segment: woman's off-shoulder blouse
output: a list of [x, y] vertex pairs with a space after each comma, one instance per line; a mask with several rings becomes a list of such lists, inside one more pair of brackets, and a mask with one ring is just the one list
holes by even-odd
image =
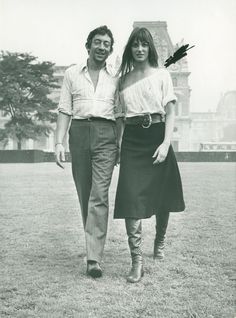
[[142, 79], [127, 87], [120, 91], [120, 100], [122, 111], [125, 117], [131, 117], [140, 115], [148, 113], [160, 113], [161, 115], [165, 115], [165, 107], [170, 101], [174, 102], [177, 100], [174, 92], [173, 85], [171, 77], [169, 73], [166, 69], [158, 68], [155, 72], [148, 76]]

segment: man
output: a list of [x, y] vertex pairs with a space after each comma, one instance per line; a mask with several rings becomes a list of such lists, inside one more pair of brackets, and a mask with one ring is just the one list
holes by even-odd
[[70, 124], [69, 135], [69, 144], [72, 161], [72, 172], [80, 203], [85, 234], [87, 254], [87, 274], [93, 277], [98, 277], [102, 276], [102, 270], [100, 265], [104, 248], [107, 231], [108, 215], [108, 191], [114, 166], [117, 162], [119, 150], [118, 141], [119, 127], [116, 122], [119, 112], [116, 106], [117, 86], [117, 78], [112, 74], [111, 69], [106, 63], [108, 56], [112, 53], [114, 40], [111, 32], [105, 25], [90, 32], [87, 39], [86, 48], [88, 52], [88, 61], [79, 66], [75, 65], [67, 69], [65, 73], [58, 110], [59, 110], [56, 133], [56, 142], [55, 147], [56, 163], [63, 168], [62, 161], [65, 160], [65, 151], [63, 145], [63, 140]]

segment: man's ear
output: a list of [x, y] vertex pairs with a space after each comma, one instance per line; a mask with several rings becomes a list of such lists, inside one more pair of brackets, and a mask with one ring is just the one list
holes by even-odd
[[113, 51], [113, 49], [112, 47], [109, 53], [109, 55], [111, 55]]
[[88, 46], [88, 43], [86, 43], [85, 46], [88, 53], [89, 55], [90, 49]]

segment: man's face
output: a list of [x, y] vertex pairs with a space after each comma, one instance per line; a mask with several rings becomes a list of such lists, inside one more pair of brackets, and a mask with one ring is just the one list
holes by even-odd
[[94, 36], [91, 43], [91, 47], [88, 49], [89, 55], [89, 57], [95, 61], [100, 63], [105, 62], [105, 61], [111, 53], [111, 41], [110, 37], [106, 34], [104, 35], [100, 35], [98, 34]]

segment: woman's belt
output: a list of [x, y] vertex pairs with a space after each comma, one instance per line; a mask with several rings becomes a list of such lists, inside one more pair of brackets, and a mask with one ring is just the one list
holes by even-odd
[[127, 117], [125, 121], [125, 124], [130, 125], [140, 125], [144, 128], [149, 128], [152, 124], [156, 123], [163, 122], [165, 121], [164, 116], [158, 113], [154, 113], [152, 114], [148, 113], [143, 115], [131, 117]]

